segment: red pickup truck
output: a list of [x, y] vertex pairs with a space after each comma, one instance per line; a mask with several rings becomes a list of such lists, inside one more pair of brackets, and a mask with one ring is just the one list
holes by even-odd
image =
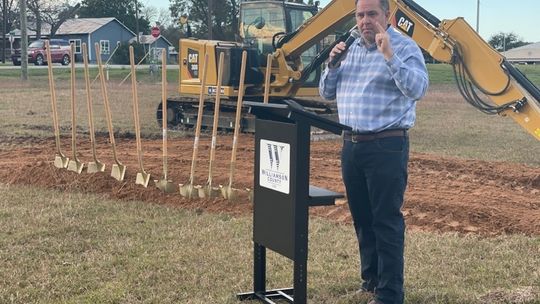
[[[60, 63], [63, 65], [67, 65], [71, 62], [70, 53], [70, 46], [68, 41], [60, 39], [51, 39], [50, 44], [52, 63]], [[41, 65], [46, 64], [47, 60], [45, 48], [45, 40], [36, 40], [28, 45], [28, 62], [37, 65]], [[21, 50], [17, 48], [12, 56], [12, 61], [14, 65], [21, 65]]]

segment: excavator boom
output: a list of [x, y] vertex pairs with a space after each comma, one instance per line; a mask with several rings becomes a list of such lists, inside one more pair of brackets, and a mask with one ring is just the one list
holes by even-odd
[[[311, 98], [310, 104], [318, 104], [314, 101], [318, 92], [316, 86], [322, 62], [327, 59], [331, 46], [314, 56], [308, 56], [323, 38], [348, 22], [354, 21], [355, 3], [351, 0], [333, 0], [324, 8], [314, 15], [313, 6], [300, 3], [265, 0], [242, 1], [241, 8], [240, 36], [243, 42], [232, 42], [184, 39], [180, 40], [180, 71], [179, 96], [168, 100], [174, 114], [168, 116], [185, 125], [187, 119], [195, 122], [196, 116], [185, 114], [200, 90], [201, 80], [198, 75], [199, 59], [210, 53], [209, 77], [207, 90], [209, 97], [215, 94], [217, 69], [215, 63], [220, 53], [225, 52], [228, 63], [220, 95], [226, 100], [231, 100], [238, 95], [239, 63], [238, 59], [243, 49], [248, 51], [247, 79], [245, 95], [246, 100], [262, 101], [264, 92], [269, 91], [271, 101], [295, 98]], [[457, 86], [466, 101], [484, 113], [511, 117], [536, 139], [540, 140], [540, 90], [474, 31], [463, 18], [448, 20], [439, 20], [412, 0], [390, 0], [390, 24], [412, 38], [418, 45], [435, 59], [453, 66]], [[266, 56], [272, 53], [269, 90], [265, 90]], [[335, 108], [324, 104], [318, 113], [327, 113]], [[312, 57], [311, 64], [305, 60]], [[157, 114], [159, 121], [161, 108]], [[339, 38], [346, 39], [346, 34]], [[234, 104], [230, 110], [234, 111]]]
[[435, 59], [453, 65], [457, 85], [464, 98], [477, 109], [487, 114], [497, 114], [510, 117], [537, 139], [540, 140], [540, 90], [523, 74], [480, 37], [468, 23], [462, 18], [440, 21], [413, 1], [409, 0], [390, 0], [390, 7], [391, 14], [390, 21], [397, 28], [417, 42], [417, 44]]

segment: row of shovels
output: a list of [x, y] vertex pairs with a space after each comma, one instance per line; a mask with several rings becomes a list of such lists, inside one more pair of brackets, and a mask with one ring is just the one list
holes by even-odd
[[[189, 198], [211, 198], [221, 196], [229, 200], [237, 200], [241, 195], [242, 190], [233, 187], [233, 180], [235, 167], [243, 99], [247, 53], [242, 52], [242, 59], [239, 91], [236, 111], [228, 185], [215, 186], [212, 179], [215, 157], [221, 95], [221, 88], [224, 60], [224, 53], [220, 53], [219, 60], [218, 79], [215, 98], [212, 136], [210, 150], [209, 175], [205, 185], [195, 185], [195, 178], [204, 105], [208, 60], [208, 54], [204, 57], [204, 62], [198, 108], [198, 117], [196, 125], [190, 174], [188, 183], [177, 185], [168, 179], [167, 150], [167, 87], [166, 64], [166, 52], [162, 50], [162, 94], [163, 168], [162, 178], [154, 181], [156, 187], [167, 193], [179, 191], [182, 196]], [[71, 102], [72, 156], [70, 160], [61, 150], [58, 115], [50, 49], [46, 40], [46, 53], [48, 65], [49, 82], [56, 149], [54, 164], [56, 168], [63, 168], [81, 174], [86, 166], [77, 156], [76, 135], [75, 74], [75, 62], [71, 60]], [[111, 176], [120, 181], [124, 180], [126, 168], [118, 159], [110, 106], [101, 57], [100, 46], [96, 42], [95, 49], [108, 130], [110, 143], [112, 148], [114, 163], [111, 170]], [[129, 47], [131, 69], [133, 112], [133, 118], [135, 127], [137, 154], [139, 169], [135, 183], [147, 187], [150, 181], [150, 174], [144, 170], [142, 148], [136, 73], [133, 47]], [[90, 84], [87, 46], [83, 42], [82, 47], [88, 116], [88, 121], [93, 161], [86, 163], [87, 173], [105, 172], [105, 164], [97, 160], [94, 120], [90, 90]], [[71, 45], [71, 58], [74, 58], [74, 45]], [[251, 197], [251, 191], [247, 188], [245, 192]]]

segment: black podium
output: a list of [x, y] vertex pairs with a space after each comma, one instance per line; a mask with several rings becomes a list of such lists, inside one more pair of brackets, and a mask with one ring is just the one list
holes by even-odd
[[[273, 300], [284, 300], [290, 303], [302, 304], [307, 302], [308, 215], [309, 206], [333, 205], [336, 198], [340, 198], [344, 195], [309, 185], [310, 163], [310, 132], [312, 126], [340, 135], [343, 130], [350, 128], [307, 111], [293, 101], [286, 101], [285, 104], [265, 104], [257, 102], [245, 102], [244, 104], [250, 107], [250, 112], [256, 116], [255, 127], [254, 199], [253, 231], [254, 251], [254, 291], [236, 295], [239, 300], [259, 300], [265, 303], [274, 303]], [[266, 247], [294, 261], [293, 280], [293, 288], [266, 290]]]

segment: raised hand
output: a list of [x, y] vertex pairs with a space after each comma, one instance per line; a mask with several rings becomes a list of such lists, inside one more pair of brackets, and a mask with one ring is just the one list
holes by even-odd
[[378, 23], [376, 23], [376, 26], [377, 32], [375, 36], [375, 40], [378, 50], [382, 53], [386, 60], [389, 60], [393, 55], [393, 51], [391, 47], [390, 40], [390, 38], [388, 34], [384, 28]]

